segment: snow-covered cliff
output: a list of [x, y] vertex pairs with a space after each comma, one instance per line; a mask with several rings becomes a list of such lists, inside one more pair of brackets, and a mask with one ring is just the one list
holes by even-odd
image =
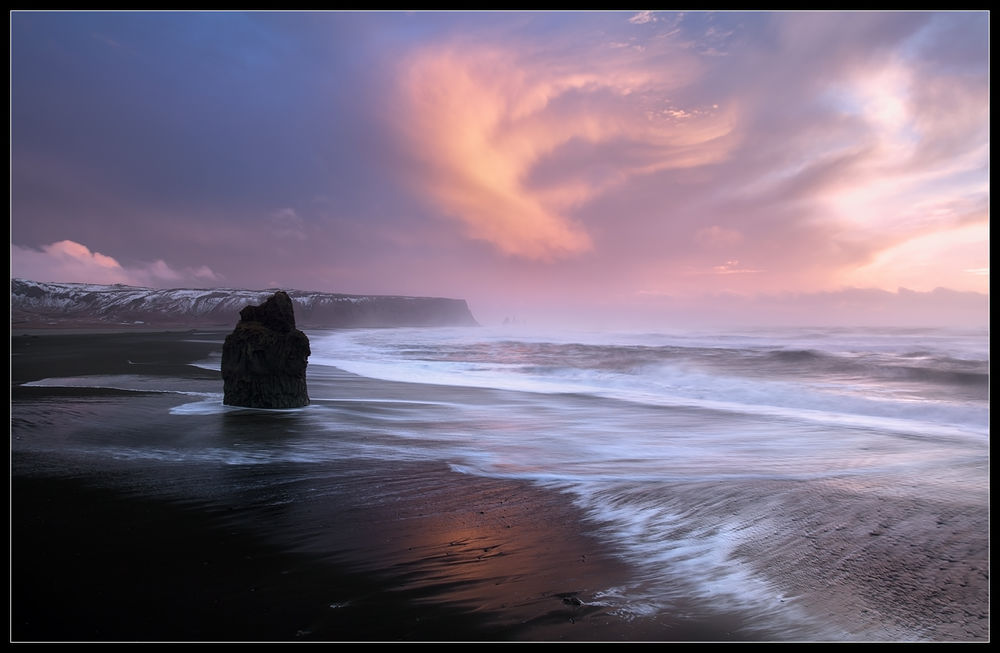
[[[157, 289], [128, 286], [38, 282], [11, 278], [11, 327], [17, 328], [138, 325], [149, 327], [206, 327], [210, 326], [231, 327], [239, 320], [239, 311], [248, 305], [260, 305], [277, 289], [257, 290], [220, 288], [210, 289]], [[297, 325], [302, 328], [417, 326], [472, 326], [477, 324], [465, 300], [421, 297], [351, 295], [292, 290], [285, 290], [293, 300]]]

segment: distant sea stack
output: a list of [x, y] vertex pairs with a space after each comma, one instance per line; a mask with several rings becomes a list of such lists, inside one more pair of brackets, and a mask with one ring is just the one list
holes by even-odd
[[240, 312], [240, 320], [224, 343], [221, 366], [224, 383], [224, 405], [256, 408], [279, 409], [302, 407], [309, 403], [306, 382], [307, 360], [311, 352], [307, 336], [296, 328], [292, 299], [283, 291], [277, 291], [261, 305], [244, 307]]

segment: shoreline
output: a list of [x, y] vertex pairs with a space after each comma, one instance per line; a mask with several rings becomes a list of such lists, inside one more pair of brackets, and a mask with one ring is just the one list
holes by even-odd
[[[524, 481], [463, 475], [440, 463], [337, 463], [311, 476], [290, 465], [268, 472], [225, 470], [230, 487], [251, 487], [263, 481], [309, 487], [308, 501], [278, 507], [253, 494], [191, 499], [178, 478], [198, 487], [218, 482], [219, 467], [165, 469], [117, 468], [89, 471], [60, 466], [57, 453], [22, 452], [11, 442], [12, 641], [774, 641], [755, 634], [746, 614], [689, 610], [683, 604], [668, 613], [625, 619], [600, 601], [600, 592], [633, 583], [635, 570], [568, 495]], [[733, 564], [747, 564], [770, 577], [803, 608], [870, 641], [989, 641], [989, 496], [970, 496], [957, 484], [948, 484], [954, 496], [932, 497], [881, 484], [866, 488], [845, 479], [818, 483], [749, 483], [737, 490], [751, 528], [733, 552]], [[18, 402], [133, 401], [168, 405], [172, 397], [129, 391], [18, 385], [31, 380], [89, 374], [135, 374], [136, 359], [146, 374], [222, 382], [217, 372], [188, 365], [218, 351], [228, 330], [12, 335], [12, 441]], [[711, 487], [675, 486], [672, 493], [690, 493], [691, 506]], [[233, 418], [266, 433], [277, 421]]]
[[[575, 530], [572, 520], [544, 524], [559, 544], [542, 553], [514, 545], [538, 536], [537, 508], [552, 516], [553, 505], [533, 489], [473, 480], [487, 492], [517, 493], [529, 508], [517, 516], [480, 503], [459, 515], [429, 515], [422, 518], [421, 541], [439, 540], [415, 552], [412, 545], [373, 554], [367, 541], [382, 549], [395, 532], [391, 519], [345, 521], [359, 550], [352, 552], [313, 544], [306, 551], [294, 546], [289, 535], [261, 527], [255, 510], [236, 515], [159, 498], [138, 497], [81, 479], [50, 477], [15, 477], [12, 483], [12, 641], [587, 641], [617, 633], [616, 640], [643, 639], [630, 634], [633, 627], [573, 599], [590, 600], [585, 578], [606, 580], [625, 571], [595, 549], [595, 542]], [[504, 548], [509, 560], [535, 570], [535, 576], [496, 575], [496, 608], [441, 599], [434, 574], [428, 571], [429, 585], [414, 577], [412, 569], [442, 570], [444, 565], [503, 569]], [[581, 567], [561, 583], [548, 577], [542, 558], [556, 560], [558, 569]], [[454, 539], [454, 520], [480, 522], [471, 541]], [[345, 534], [325, 534], [339, 541]]]
[[232, 332], [232, 327], [228, 328], [224, 325], [201, 327], [182, 326], [170, 327], [159, 327], [155, 326], [143, 327], [132, 327], [126, 326], [116, 327], [96, 326], [90, 327], [83, 326], [77, 327], [66, 327], [62, 326], [44, 327], [39, 326], [23, 327], [12, 326], [11, 331], [12, 337], [52, 336], [94, 335], [125, 335], [130, 334], [147, 335], [159, 333], [168, 334], [203, 332]]
[[[301, 516], [276, 514], [263, 496], [214, 506], [163, 490], [162, 480], [138, 470], [90, 472], [67, 469], [46, 453], [11, 451], [11, 495], [12, 641], [631, 641], [705, 639], [735, 638], [730, 628], [668, 615], [659, 620], [624, 621], [593, 600], [597, 591], [627, 582], [630, 568], [584, 528], [582, 515], [563, 495], [525, 482], [464, 476], [438, 463], [406, 464], [405, 470], [375, 465], [371, 474], [354, 481], [357, 469], [343, 469], [330, 502], [316, 500], [295, 507]], [[219, 343], [188, 341], [191, 331], [176, 332], [47, 334], [12, 337], [12, 413], [17, 414], [17, 402], [115, 400], [144, 401], [142, 393], [75, 388], [18, 385], [43, 378], [130, 371], [130, 359], [145, 353], [143, 374], [181, 375], [204, 380], [218, 378], [218, 373], [186, 365], [219, 349]], [[386, 485], [396, 487], [390, 510], [366, 508], [363, 499], [385, 492]], [[212, 339], [224, 337], [224, 332], [198, 331]], [[196, 480], [199, 470], [185, 469]]]
[[[56, 333], [52, 332], [15, 334], [11, 338], [11, 386], [47, 378], [97, 374], [120, 374], [137, 373], [136, 363], [142, 365], [142, 374], [168, 374], [199, 378], [218, 378], [221, 386], [221, 377], [218, 373], [193, 367], [189, 363], [204, 359], [217, 350], [221, 352], [221, 343], [230, 331], [185, 329], [173, 331], [116, 331], [112, 332], [80, 330]], [[207, 342], [190, 341], [191, 335], [204, 335], [212, 340]]]

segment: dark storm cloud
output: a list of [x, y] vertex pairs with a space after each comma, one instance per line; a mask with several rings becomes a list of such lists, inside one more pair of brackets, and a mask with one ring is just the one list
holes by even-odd
[[[317, 19], [304, 15], [184, 13], [179, 14], [31, 13], [12, 16], [12, 166], [14, 211], [45, 220], [20, 219], [13, 227], [14, 240], [47, 242], [67, 235], [64, 229], [79, 219], [119, 225], [123, 219], [144, 222], [149, 207], [198, 214], [199, 220], [238, 219], [233, 213], [276, 210], [325, 194], [349, 205], [374, 184], [367, 176], [378, 162], [378, 132], [363, 120], [373, 100], [367, 46], [352, 21], [341, 18], [310, 27]], [[82, 192], [108, 200], [79, 201]]]

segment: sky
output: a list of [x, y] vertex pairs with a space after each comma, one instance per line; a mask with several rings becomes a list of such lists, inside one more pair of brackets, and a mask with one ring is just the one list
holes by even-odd
[[39, 281], [117, 283], [162, 288], [277, 288], [349, 293], [465, 298], [479, 321], [651, 328], [691, 323], [821, 325], [987, 325], [989, 283], [989, 12], [311, 12], [16, 12], [10, 14], [11, 276]]

